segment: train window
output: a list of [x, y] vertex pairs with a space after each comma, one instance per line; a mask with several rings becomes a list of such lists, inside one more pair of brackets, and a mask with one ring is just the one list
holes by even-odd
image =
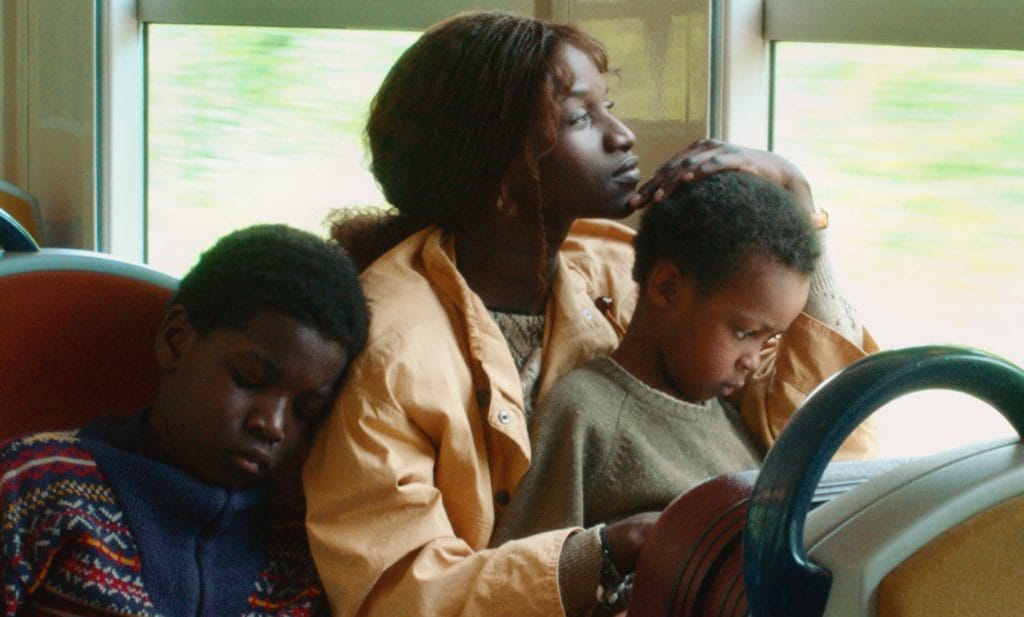
[[[928, 343], [953, 343], [981, 347], [1024, 365], [1024, 331], [1015, 324], [1024, 301], [1024, 263], [1020, 258], [1024, 244], [1019, 231], [1024, 224], [1024, 99], [1024, 51], [949, 49], [822, 43], [783, 42], [774, 44], [772, 148], [795, 161], [812, 180], [816, 202], [831, 211], [831, 243], [851, 294], [880, 344], [887, 348]], [[1008, 424], [992, 411], [973, 414], [971, 421], [943, 421], [942, 410], [975, 405], [970, 399], [951, 401], [931, 393], [908, 397], [901, 412], [879, 415], [883, 433], [900, 438], [890, 446], [893, 454], [912, 454], [1009, 432]], [[926, 433], [917, 445], [906, 438]]]
[[146, 247], [148, 264], [180, 276], [193, 262], [201, 250], [232, 229], [258, 222], [284, 222], [324, 234], [326, 217], [335, 208], [382, 205], [384, 201], [368, 169], [362, 139], [368, 103], [393, 61], [420, 33], [405, 31], [323, 29], [153, 24], [147, 26], [146, 78], [147, 82], [146, 154], [147, 178]]

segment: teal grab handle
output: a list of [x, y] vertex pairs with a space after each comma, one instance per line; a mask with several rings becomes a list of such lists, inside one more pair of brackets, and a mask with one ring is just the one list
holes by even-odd
[[820, 617], [824, 612], [831, 584], [831, 572], [809, 560], [803, 542], [804, 526], [813, 493], [828, 464], [848, 436], [874, 411], [904, 394], [927, 389], [946, 389], [966, 393], [986, 402], [1003, 414], [1019, 435], [1024, 436], [1024, 370], [987, 352], [956, 346], [921, 346], [872, 354], [842, 370], [812, 392], [769, 451], [754, 488], [743, 536], [745, 588], [753, 617]]
[[39, 250], [39, 246], [29, 232], [15, 219], [9, 213], [0, 208], [0, 250], [7, 252], [35, 252]]

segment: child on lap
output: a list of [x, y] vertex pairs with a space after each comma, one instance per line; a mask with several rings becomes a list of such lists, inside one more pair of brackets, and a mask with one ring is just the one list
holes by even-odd
[[[661, 510], [677, 496], [710, 476], [758, 467], [765, 451], [742, 420], [733, 402], [758, 370], [764, 353], [808, 305], [809, 292], [819, 310], [838, 298], [828, 271], [811, 276], [823, 251], [807, 213], [783, 190], [768, 181], [744, 172], [723, 172], [678, 188], [673, 195], [646, 208], [635, 241], [634, 279], [640, 284], [640, 299], [625, 338], [610, 357], [597, 358], [567, 375], [555, 386], [530, 418], [531, 464], [498, 525], [491, 545], [551, 529], [594, 526], [642, 511]], [[845, 304], [837, 310], [852, 315]]]

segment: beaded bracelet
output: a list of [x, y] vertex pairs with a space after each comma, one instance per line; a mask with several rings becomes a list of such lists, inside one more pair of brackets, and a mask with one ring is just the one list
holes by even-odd
[[600, 581], [596, 591], [596, 599], [599, 604], [607, 608], [617, 608], [620, 602], [624, 603], [627, 592], [632, 582], [633, 574], [622, 576], [615, 567], [611, 558], [610, 545], [607, 536], [606, 527], [603, 523], [598, 529], [602, 554], [602, 565]]

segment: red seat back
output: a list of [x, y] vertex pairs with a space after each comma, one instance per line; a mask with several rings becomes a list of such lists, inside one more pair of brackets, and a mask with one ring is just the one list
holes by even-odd
[[101, 415], [125, 415], [152, 401], [158, 378], [154, 355], [154, 338], [177, 280], [147, 267], [122, 261], [98, 253], [61, 249], [45, 249], [32, 253], [3, 253], [0, 257], [0, 409], [3, 413], [0, 440], [27, 432], [75, 427]]

